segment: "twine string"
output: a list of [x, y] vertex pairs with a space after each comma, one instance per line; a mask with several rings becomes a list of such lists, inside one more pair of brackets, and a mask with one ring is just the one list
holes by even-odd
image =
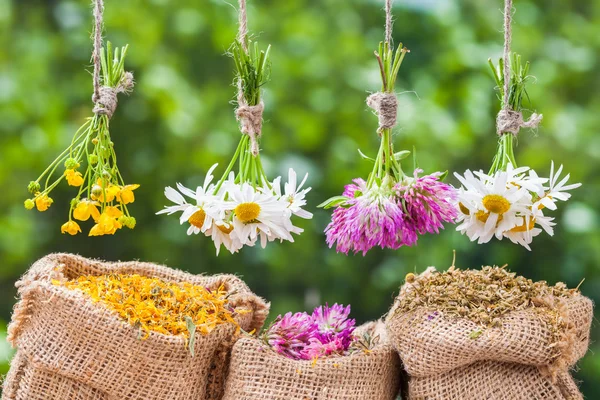
[[[378, 116], [379, 124], [377, 132], [381, 135], [384, 129], [393, 129], [397, 121], [397, 109], [398, 107], [396, 93], [392, 93], [381, 91], [369, 95], [366, 100], [367, 106], [371, 108], [375, 113]], [[385, 21], [385, 41], [391, 49], [393, 23], [392, 6], [393, 0], [386, 0], [385, 5], [385, 12], [386, 16]]]
[[[256, 105], [249, 105], [244, 96], [244, 87], [241, 75], [237, 83], [238, 88], [237, 103], [237, 107], [235, 111], [236, 118], [240, 124], [240, 132], [249, 136], [250, 140], [250, 151], [253, 156], [258, 156], [259, 152], [259, 145], [258, 140], [262, 133], [262, 129], [264, 105], [262, 100]], [[245, 53], [248, 54], [248, 28], [246, 0], [239, 0], [238, 15], [238, 32], [237, 39], [240, 43]]]
[[385, 9], [386, 15], [385, 36], [385, 42], [391, 45], [392, 41], [392, 30], [393, 26], [392, 9], [392, 4], [393, 0], [386, 0]]
[[129, 93], [135, 84], [132, 72], [125, 72], [120, 82], [114, 87], [102, 84], [100, 79], [101, 67], [102, 36], [103, 26], [104, 0], [94, 0], [93, 14], [94, 18], [93, 47], [92, 59], [94, 64], [93, 77], [93, 91], [92, 100], [94, 104], [93, 112], [98, 115], [106, 115], [109, 119], [113, 116], [118, 104], [117, 93]]
[[521, 128], [530, 128], [535, 129], [541, 123], [543, 116], [534, 112], [526, 122], [521, 112], [513, 109], [510, 104], [511, 65], [510, 61], [512, 36], [512, 22], [513, 0], [505, 0], [504, 15], [504, 37], [503, 60], [504, 67], [503, 70], [503, 92], [502, 107], [497, 116], [496, 122], [497, 134], [500, 136], [509, 133], [517, 136]]

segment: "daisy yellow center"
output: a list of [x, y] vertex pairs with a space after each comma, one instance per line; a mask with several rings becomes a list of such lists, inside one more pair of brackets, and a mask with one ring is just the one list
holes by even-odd
[[[489, 212], [488, 212], [480, 210], [476, 212], [476, 218], [480, 221], [484, 223], [486, 223], [489, 217]], [[498, 225], [503, 219], [503, 215], [499, 215], [497, 223]]]
[[468, 208], [461, 202], [459, 202], [459, 208], [462, 213], [466, 215], [470, 215], [470, 212]]
[[510, 209], [511, 203], [504, 197], [500, 195], [486, 195], [483, 199], [483, 204], [485, 208], [491, 212], [501, 215], [506, 212]]
[[188, 220], [189, 223], [194, 226], [200, 228], [202, 228], [203, 225], [206, 217], [206, 214], [204, 210], [200, 209], [193, 214], [192, 215]]
[[529, 231], [533, 229], [535, 225], [535, 219], [531, 218], [530, 218], [528, 222], [528, 223], [517, 226], [516, 226], [509, 231], [513, 232], [517, 232], [515, 233]]
[[234, 228], [233, 229], [233, 225], [228, 226], [222, 225], [217, 225], [217, 228], [222, 232], [225, 234], [228, 234], [232, 232]]
[[235, 210], [235, 214], [240, 221], [244, 223], [248, 223], [253, 221], [257, 219], [259, 215], [261, 210], [260, 206], [256, 203], [252, 202], [242, 203], [236, 206]]

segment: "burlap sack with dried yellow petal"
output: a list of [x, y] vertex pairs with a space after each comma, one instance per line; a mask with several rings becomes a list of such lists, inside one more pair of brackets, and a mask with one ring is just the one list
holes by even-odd
[[106, 263], [68, 254], [54, 254], [37, 261], [17, 284], [20, 299], [15, 308], [8, 330], [8, 340], [18, 349], [3, 386], [3, 400], [75, 399], [80, 400], [182, 400], [217, 399], [221, 397], [231, 349], [237, 337], [236, 328], [231, 324], [220, 325], [208, 335], [196, 334], [194, 357], [190, 352], [183, 337], [150, 332], [149, 338], [139, 340], [139, 330], [121, 319], [101, 303], [94, 303], [81, 292], [52, 284], [53, 279], [64, 281], [85, 275], [132, 274], [159, 278], [169, 282], [187, 282], [215, 289], [222, 285], [231, 295], [229, 303], [237, 311], [235, 320], [244, 331], [260, 330], [268, 314], [268, 305], [248, 289], [244, 282], [232, 275], [198, 276], [151, 263], [135, 262]]
[[[413, 277], [402, 288], [386, 320], [386, 325], [390, 340], [398, 352], [410, 377], [409, 388], [409, 399], [454, 399], [469, 400], [492, 399], [512, 400], [551, 399], [583, 399], [568, 370], [587, 352], [594, 304], [575, 290], [567, 296], [549, 296], [533, 299], [531, 306], [503, 314], [493, 326], [485, 327], [468, 318], [451, 315], [454, 311], [435, 307], [436, 300], [446, 304], [450, 297], [458, 293], [460, 308], [463, 294], [471, 289], [461, 280], [456, 287], [428, 287], [428, 281], [437, 271], [429, 269], [419, 276]], [[432, 299], [431, 294], [445, 296], [444, 300]], [[495, 299], [489, 307], [500, 307]]]
[[370, 323], [357, 328], [357, 331], [368, 330], [371, 336], [379, 336], [379, 342], [368, 352], [359, 352], [346, 356], [319, 359], [315, 362], [308, 360], [294, 360], [276, 353], [260, 340], [252, 337], [241, 338], [233, 348], [229, 373], [225, 386], [224, 400], [384, 400], [395, 400], [398, 393], [400, 382], [400, 362], [396, 353], [387, 340], [383, 323]]

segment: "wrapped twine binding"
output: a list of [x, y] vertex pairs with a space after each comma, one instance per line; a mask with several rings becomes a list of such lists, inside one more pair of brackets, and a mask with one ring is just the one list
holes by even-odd
[[259, 330], [263, 325], [268, 313], [268, 304], [252, 293], [243, 281], [232, 275], [198, 276], [151, 263], [129, 262], [106, 263], [68, 254], [52, 254], [36, 262], [17, 284], [20, 300], [16, 305], [8, 331], [8, 341], [18, 349], [3, 385], [2, 400], [47, 400], [50, 392], [55, 400], [164, 400], [217, 399], [221, 397], [231, 348], [237, 338], [236, 329], [231, 325], [221, 325], [208, 335], [196, 334], [195, 353], [192, 357], [183, 337], [150, 332], [148, 339], [139, 340], [139, 329], [132, 326], [103, 305], [94, 303], [81, 292], [52, 284], [51, 279], [66, 280], [84, 275], [133, 274], [159, 278], [169, 282], [187, 282], [215, 289], [222, 285], [231, 293], [230, 303], [237, 311], [250, 310], [235, 317], [240, 327], [246, 331]]
[[223, 400], [323, 400], [327, 399], [344, 400], [394, 400], [398, 394], [400, 382], [400, 362], [396, 353], [387, 340], [383, 323], [372, 322], [357, 328], [357, 332], [365, 330], [380, 336], [380, 342], [368, 353], [360, 352], [347, 356], [318, 359], [316, 363], [309, 360], [294, 360], [278, 354], [257, 338], [242, 337], [235, 345], [232, 352], [230, 371], [226, 382]]
[[397, 101], [397, 96], [393, 93], [381, 92], [377, 92], [368, 96], [366, 102], [369, 107], [374, 110], [379, 120], [379, 126], [377, 131], [380, 135], [384, 129], [391, 129], [395, 127], [397, 120], [397, 110], [398, 106]]
[[[564, 327], [557, 336], [547, 315], [537, 308], [514, 311], [501, 317], [501, 326], [482, 330], [481, 335], [473, 339], [471, 333], [480, 329], [479, 325], [465, 318], [445, 317], [442, 312], [435, 312], [421, 307], [406, 313], [399, 312], [397, 308], [400, 300], [407, 290], [411, 290], [411, 284], [405, 284], [388, 315], [386, 325], [391, 342], [398, 352], [410, 377], [409, 388], [409, 400], [453, 399], [470, 400], [491, 399], [514, 400], [549, 399], [565, 400], [584, 399], [570, 375], [569, 371], [587, 352], [594, 305], [591, 300], [578, 293], [570, 298], [551, 298], [539, 299], [540, 304], [549, 307]], [[431, 271], [426, 271], [420, 276], [425, 276]]]

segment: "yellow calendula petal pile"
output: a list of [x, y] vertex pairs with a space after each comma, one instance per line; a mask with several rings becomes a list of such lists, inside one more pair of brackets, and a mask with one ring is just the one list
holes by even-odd
[[188, 283], [174, 283], [138, 275], [115, 275], [82, 276], [74, 280], [64, 281], [53, 280], [52, 283], [57, 286], [63, 286], [69, 289], [80, 290], [90, 297], [93, 302], [100, 302], [115, 312], [134, 327], [139, 327], [145, 339], [152, 331], [169, 335], [178, 335], [190, 338], [190, 320], [193, 324], [194, 331], [206, 335], [220, 325], [230, 323], [237, 326], [234, 316], [236, 312], [229, 303], [228, 298], [229, 294], [222, 286], [215, 290]]

